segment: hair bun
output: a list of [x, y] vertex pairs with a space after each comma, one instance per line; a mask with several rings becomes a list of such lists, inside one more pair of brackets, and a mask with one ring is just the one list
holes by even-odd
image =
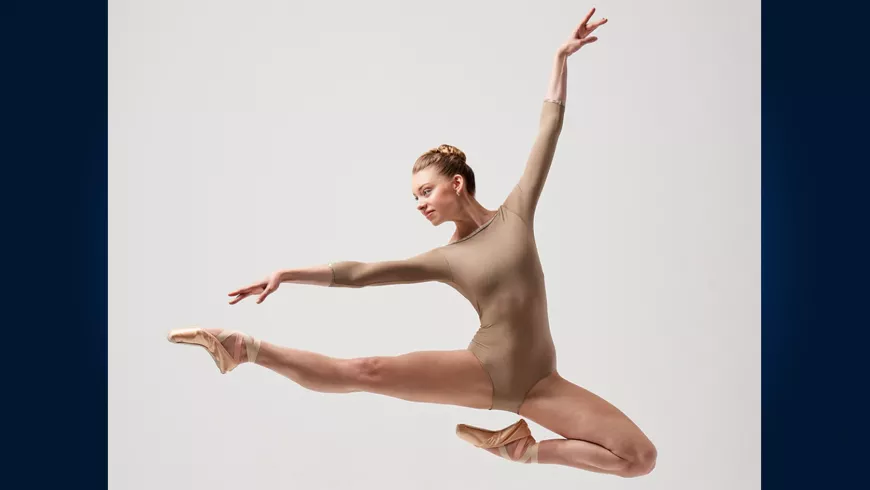
[[464, 164], [466, 159], [465, 154], [458, 148], [454, 146], [446, 144], [442, 144], [433, 150], [434, 151], [442, 154], [449, 155], [454, 155], [460, 158]]

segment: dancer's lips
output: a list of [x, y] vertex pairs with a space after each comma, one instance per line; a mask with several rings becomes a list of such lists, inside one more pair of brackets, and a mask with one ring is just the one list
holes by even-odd
[[431, 210], [425, 213], [425, 217], [429, 218], [435, 211], [433, 210]]

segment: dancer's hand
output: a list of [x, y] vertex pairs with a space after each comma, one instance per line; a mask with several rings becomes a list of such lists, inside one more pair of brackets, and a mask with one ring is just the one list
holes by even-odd
[[236, 296], [228, 304], [233, 305], [249, 296], [254, 295], [259, 295], [256, 303], [259, 304], [269, 295], [278, 289], [282, 281], [281, 272], [275, 272], [264, 279], [246, 287], [238, 289], [228, 294], [230, 296]]
[[572, 33], [570, 38], [560, 47], [559, 52], [561, 55], [568, 56], [579, 50], [582, 46], [595, 42], [599, 38], [589, 35], [596, 29], [607, 22], [606, 18], [591, 23], [589, 22], [596, 9], [592, 8], [580, 24]]

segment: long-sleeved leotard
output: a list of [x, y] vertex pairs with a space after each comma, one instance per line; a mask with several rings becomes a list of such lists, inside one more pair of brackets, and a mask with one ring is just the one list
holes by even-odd
[[538, 133], [520, 180], [492, 218], [466, 237], [405, 260], [368, 263], [348, 261], [331, 263], [334, 287], [357, 287], [437, 281], [451, 286], [470, 301], [479, 315], [480, 325], [468, 348], [479, 360], [491, 379], [493, 387], [492, 409], [518, 413], [528, 391], [540, 380], [556, 370], [556, 354], [549, 327], [544, 277], [536, 246], [533, 228], [535, 210], [554, 155], [564, 116], [565, 106], [547, 99], [543, 104]]

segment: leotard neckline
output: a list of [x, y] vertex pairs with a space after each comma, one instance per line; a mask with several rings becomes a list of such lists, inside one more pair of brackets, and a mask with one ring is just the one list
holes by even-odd
[[458, 240], [449, 243], [445, 246], [456, 244], [469, 239], [477, 234], [490, 225], [495, 219], [501, 211], [502, 206], [500, 205], [497, 209], [495, 214], [486, 222], [479, 227], [468, 235]]

